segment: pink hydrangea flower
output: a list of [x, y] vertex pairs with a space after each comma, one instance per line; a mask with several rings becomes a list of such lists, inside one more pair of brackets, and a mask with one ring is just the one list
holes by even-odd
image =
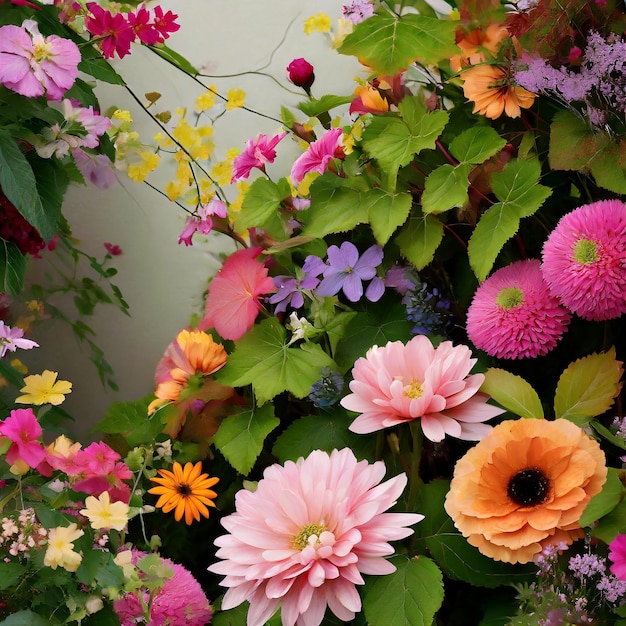
[[40, 440], [42, 429], [33, 411], [29, 408], [12, 410], [9, 415], [0, 425], [0, 435], [7, 438], [12, 442], [5, 456], [7, 462], [11, 465], [20, 459], [33, 469], [42, 463], [46, 457], [46, 452]]
[[397, 501], [408, 481], [403, 473], [384, 482], [385, 466], [382, 460], [372, 464], [357, 460], [350, 448], [328, 453], [316, 449], [305, 459], [268, 467], [254, 492], [242, 490], [235, 495], [236, 511], [221, 521], [230, 534], [216, 538], [218, 562], [209, 567], [209, 571], [226, 576], [221, 584], [228, 588], [222, 602], [222, 609], [231, 609], [246, 600], [250, 603], [247, 620], [248, 626], [261, 626], [281, 607], [282, 626], [292, 626], [296, 623], [308, 626], [319, 626], [328, 607], [341, 620], [350, 621], [361, 608], [361, 601], [355, 585], [364, 583], [362, 574], [383, 575], [394, 571], [395, 567], [384, 558], [395, 551], [388, 542], [405, 538], [413, 532], [408, 527], [422, 520], [422, 515], [410, 513], [385, 513]]
[[466, 326], [469, 339], [478, 348], [497, 358], [511, 359], [532, 358], [545, 355], [554, 348], [566, 330], [572, 315], [549, 290], [541, 271], [539, 259], [530, 259], [515, 262], [498, 270], [479, 286], [468, 309]]
[[311, 143], [306, 152], [299, 157], [293, 164], [291, 171], [291, 179], [294, 185], [298, 185], [307, 173], [312, 172], [317, 172], [321, 174], [325, 172], [331, 159], [337, 157], [343, 157], [342, 141], [343, 131], [341, 128], [332, 128], [324, 133], [321, 138]]
[[263, 295], [274, 293], [277, 289], [265, 266], [256, 259], [262, 251], [260, 247], [239, 250], [228, 257], [219, 271], [210, 283], [206, 303], [204, 316], [198, 325], [199, 331], [214, 328], [223, 339], [237, 340], [251, 328], [261, 308], [260, 300]]
[[565, 306], [584, 319], [598, 321], [618, 318], [626, 312], [626, 203], [619, 200], [603, 200], [579, 207], [562, 218], [550, 235], [543, 248], [542, 272], [552, 294], [558, 297]]
[[258, 134], [256, 138], [248, 140], [245, 150], [234, 159], [233, 164], [233, 174], [231, 182], [235, 182], [239, 180], [248, 178], [253, 168], [257, 168], [265, 172], [265, 163], [273, 163], [276, 157], [275, 146], [286, 136], [287, 132], [283, 132], [271, 137], [265, 134]]
[[610, 571], [619, 579], [626, 582], [626, 534], [620, 534], [610, 543], [608, 557], [612, 564], [610, 567]]
[[424, 435], [433, 442], [441, 441], [448, 435], [467, 440], [480, 440], [493, 428], [484, 422], [504, 412], [503, 409], [487, 404], [488, 395], [477, 392], [485, 379], [483, 374], [469, 374], [477, 359], [471, 357], [471, 351], [464, 345], [453, 346], [451, 341], [443, 341], [436, 349], [425, 335], [418, 335], [405, 344], [399, 341], [389, 342], [383, 347], [374, 346], [367, 351], [366, 356], [358, 359], [352, 371], [353, 378], [349, 386], [352, 393], [341, 399], [341, 406], [360, 414], [349, 427], [354, 433], [365, 434], [419, 419]]
[[39, 32], [37, 23], [33, 20], [25, 20], [21, 26], [7, 25], [0, 27], [0, 83], [19, 94], [32, 98], [44, 95], [50, 100], [60, 101], [65, 93], [74, 83], [78, 75], [78, 64], [81, 60], [80, 52], [76, 44], [70, 40], [54, 35], [43, 37]]

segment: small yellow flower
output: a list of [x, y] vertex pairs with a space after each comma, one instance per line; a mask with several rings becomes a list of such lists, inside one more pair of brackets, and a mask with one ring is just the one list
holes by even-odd
[[15, 358], [10, 361], [10, 365], [23, 376], [23, 375], [27, 374], [28, 370], [27, 366], [22, 363], [20, 359]]
[[238, 88], [230, 88], [227, 94], [228, 99], [225, 106], [228, 111], [238, 108], [244, 107], [244, 103], [246, 94], [242, 89]]
[[232, 160], [225, 160], [214, 163], [210, 171], [212, 177], [219, 185], [224, 186], [230, 183], [232, 179]]
[[250, 188], [250, 184], [243, 180], [241, 180], [236, 182], [236, 187], [238, 194], [229, 207], [229, 212], [237, 212], [241, 210], [243, 201], [247, 192]]
[[208, 90], [202, 94], [196, 99], [195, 106], [195, 111], [199, 113], [211, 109], [215, 104], [216, 98], [215, 91], [215, 87], [210, 86]]
[[141, 162], [129, 165], [127, 174], [130, 179], [136, 182], [144, 182], [147, 176], [158, 167], [160, 160], [160, 156], [154, 152], [148, 151], [142, 151], [137, 154], [141, 158]]
[[127, 110], [117, 109], [114, 113], [112, 117], [114, 119], [118, 119], [124, 122], [128, 123], [132, 123], [132, 117], [130, 111]]
[[50, 529], [48, 536], [48, 545], [44, 559], [44, 565], [48, 566], [54, 569], [61, 567], [70, 572], [75, 572], [78, 568], [82, 560], [82, 555], [75, 552], [73, 542], [83, 535], [83, 531], [78, 529], [77, 524], [73, 523], [66, 527], [58, 527]]
[[331, 19], [326, 13], [319, 13], [309, 17], [304, 22], [304, 32], [307, 36], [313, 32], [318, 32], [322, 33], [331, 31], [331, 26], [332, 24]]
[[45, 404], [60, 405], [65, 399], [65, 395], [71, 392], [72, 384], [70, 381], [57, 380], [58, 373], [48, 370], [44, 370], [42, 374], [38, 374], [27, 376], [23, 381], [27, 384], [19, 390], [24, 394], [16, 398], [15, 402], [23, 404], [41, 405]]
[[109, 493], [104, 490], [97, 499], [93, 496], [88, 496], [85, 501], [86, 508], [82, 509], [80, 513], [88, 518], [93, 529], [97, 529], [109, 530], [113, 529], [121, 531], [125, 528], [128, 521], [129, 505], [121, 501], [111, 502]]

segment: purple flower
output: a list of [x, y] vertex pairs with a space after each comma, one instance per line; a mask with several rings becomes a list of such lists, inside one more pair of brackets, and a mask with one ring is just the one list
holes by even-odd
[[369, 248], [359, 257], [358, 249], [350, 242], [343, 242], [340, 247], [333, 245], [328, 248], [328, 264], [324, 272], [324, 277], [319, 286], [316, 293], [322, 296], [331, 296], [337, 294], [341, 289], [349, 302], [357, 302], [363, 295], [363, 281], [371, 280], [365, 293], [365, 297], [374, 303], [381, 298], [385, 288], [384, 281], [376, 275], [376, 269], [383, 261], [383, 251], [380, 246], [374, 245]]
[[319, 284], [320, 280], [314, 276], [306, 276], [300, 280], [290, 276], [278, 276], [273, 278], [277, 291], [266, 300], [271, 304], [278, 304], [275, 308], [275, 313], [284, 312], [290, 306], [295, 309], [301, 308], [304, 303], [304, 298], [301, 290], [312, 290]]

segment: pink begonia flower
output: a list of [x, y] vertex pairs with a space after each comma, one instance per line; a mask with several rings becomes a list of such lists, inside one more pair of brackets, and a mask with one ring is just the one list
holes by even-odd
[[238, 340], [251, 328], [261, 308], [260, 299], [263, 295], [274, 293], [277, 289], [265, 266], [256, 259], [263, 250], [259, 247], [239, 250], [228, 257], [219, 271], [210, 283], [206, 303], [204, 316], [198, 325], [199, 331], [214, 328], [223, 339]]
[[434, 348], [427, 336], [418, 335], [405, 344], [399, 341], [389, 342], [383, 347], [374, 346], [367, 351], [366, 356], [357, 360], [352, 371], [353, 380], [348, 384], [352, 392], [341, 400], [342, 407], [360, 414], [348, 429], [362, 435], [419, 419], [424, 434], [430, 441], [439, 442], [447, 435], [466, 440], [481, 440], [493, 427], [482, 423], [504, 412], [501, 408], [487, 404], [488, 396], [478, 391], [484, 380], [484, 374], [469, 374], [477, 359], [471, 357], [471, 350], [465, 345], [453, 346], [451, 341], [444, 341]]
[[44, 38], [39, 32], [37, 23], [33, 20], [25, 20], [21, 26], [7, 25], [0, 27], [0, 82], [8, 88], [22, 95], [32, 98], [42, 96], [45, 92], [47, 99], [59, 101], [65, 93], [74, 83], [78, 75], [78, 64], [82, 59], [76, 43], [53, 34]]
[[609, 546], [609, 552], [608, 557], [612, 563], [609, 569], [619, 580], [626, 581], [626, 534], [618, 534]]
[[42, 463], [46, 457], [46, 451], [39, 439], [42, 435], [42, 429], [32, 409], [17, 409], [11, 411], [9, 416], [0, 425], [0, 435], [9, 439], [12, 443], [5, 457], [8, 464], [13, 465], [19, 458], [33, 469]]
[[245, 150], [234, 159], [233, 164], [233, 174], [231, 182], [235, 182], [239, 180], [248, 178], [253, 168], [257, 168], [265, 172], [265, 163], [273, 163], [276, 157], [275, 146], [288, 134], [284, 132], [271, 137], [265, 134], [258, 134], [256, 138], [248, 140]]
[[116, 181], [116, 177], [112, 162], [107, 155], [87, 153], [78, 147], [71, 152], [77, 167], [85, 179], [97, 187], [102, 189], [106, 189], [112, 186]]
[[381, 483], [385, 475], [384, 462], [358, 461], [349, 447], [331, 453], [315, 450], [307, 458], [267, 467], [255, 491], [239, 490], [235, 497], [236, 512], [220, 520], [230, 534], [216, 538], [215, 543], [219, 548], [215, 556], [222, 560], [210, 566], [208, 571], [225, 576], [221, 584], [228, 588], [220, 607], [226, 611], [248, 600], [247, 626], [262, 626], [281, 607], [282, 626], [317, 626], [322, 622], [327, 607], [342, 621], [352, 620], [361, 609], [361, 601], [355, 585], [364, 584], [363, 575], [386, 575], [397, 569], [385, 557], [393, 554], [394, 549], [388, 542], [403, 539], [413, 533], [409, 527], [425, 517], [415, 513], [386, 513], [399, 499], [407, 483], [406, 475], [402, 474]]
[[226, 218], [228, 215], [228, 209], [225, 203], [221, 200], [213, 199], [208, 204], [200, 206], [197, 211], [198, 215], [192, 215], [188, 216], [183, 229], [178, 239], [178, 244], [184, 243], [187, 246], [192, 245], [192, 238], [196, 231], [207, 236], [213, 228], [213, 221], [211, 216]]
[[322, 137], [310, 144], [306, 152], [299, 157], [293, 164], [291, 171], [291, 179], [293, 184], [297, 186], [308, 172], [317, 172], [321, 174], [325, 172], [329, 162], [332, 158], [344, 156], [342, 146], [343, 129], [339, 128], [332, 128], [324, 133]]
[[0, 320], [0, 358], [4, 357], [7, 351], [15, 352], [17, 348], [28, 350], [40, 346], [34, 341], [23, 338], [24, 333], [23, 329], [16, 327], [10, 327]]

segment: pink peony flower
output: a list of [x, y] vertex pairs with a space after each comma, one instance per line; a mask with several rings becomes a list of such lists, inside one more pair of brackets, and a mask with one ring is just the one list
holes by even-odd
[[41, 464], [46, 458], [46, 451], [39, 439], [42, 435], [42, 429], [33, 411], [29, 408], [12, 410], [6, 419], [0, 423], [0, 436], [6, 437], [12, 442], [6, 454], [6, 461], [12, 466], [19, 458], [30, 467], [34, 468]]
[[353, 379], [349, 386], [352, 393], [340, 400], [345, 409], [362, 414], [349, 426], [352, 431], [363, 435], [420, 418], [424, 435], [433, 442], [442, 441], [446, 434], [465, 440], [479, 440], [492, 429], [483, 422], [504, 412], [499, 408], [486, 403], [488, 396], [477, 392], [485, 379], [483, 374], [468, 375], [477, 359], [471, 357], [471, 351], [464, 345], [455, 346], [449, 341], [442, 342], [436, 349], [425, 335], [417, 335], [405, 345], [399, 341], [387, 343], [384, 347], [374, 346], [356, 362], [352, 371]]
[[70, 40], [53, 35], [44, 38], [39, 32], [37, 23], [33, 20], [25, 20], [21, 27], [14, 25], [7, 25], [0, 27], [0, 83], [23, 96], [34, 98], [45, 94], [49, 100], [60, 101], [65, 93], [74, 83], [78, 75], [77, 65], [81, 60], [80, 52], [75, 43]]
[[476, 347], [494, 357], [508, 359], [532, 358], [545, 355], [554, 348], [567, 328], [572, 315], [550, 292], [542, 274], [539, 260], [532, 259], [515, 262], [498, 270], [477, 288], [467, 313], [467, 331], [469, 338]]
[[617, 578], [623, 581], [626, 581], [626, 534], [620, 534], [610, 543], [608, 558], [613, 562], [609, 569]]
[[565, 306], [584, 319], [598, 321], [617, 318], [626, 312], [626, 204], [619, 200], [604, 200], [579, 207], [562, 218], [550, 235], [543, 248], [542, 272], [552, 294], [558, 297]]
[[222, 609], [231, 609], [246, 600], [250, 603], [247, 620], [248, 626], [261, 626], [281, 607], [282, 626], [292, 626], [296, 623], [308, 626], [319, 626], [328, 607], [341, 620], [350, 621], [361, 608], [361, 601], [355, 585], [364, 583], [361, 574], [383, 575], [393, 572], [396, 568], [383, 557], [394, 553], [388, 542], [408, 537], [413, 531], [406, 527], [421, 521], [423, 515], [408, 513], [384, 513], [397, 502], [407, 482], [406, 475], [399, 475], [380, 484], [385, 474], [385, 464], [381, 461], [371, 464], [366, 461], [358, 462], [350, 448], [328, 453], [316, 450], [305, 459], [267, 468], [255, 491], [240, 490], [235, 497], [236, 511], [221, 521], [230, 533], [216, 539], [218, 562], [209, 567], [209, 571], [226, 576], [221, 584], [228, 588], [222, 602]]
[[291, 171], [291, 179], [293, 184], [297, 186], [302, 180], [307, 173], [315, 171], [321, 174], [325, 172], [329, 162], [332, 158], [339, 157], [343, 157], [342, 141], [343, 131], [341, 128], [332, 128], [324, 133], [322, 137], [310, 144], [306, 152], [299, 157], [293, 164]]
[[277, 289], [265, 266], [256, 260], [262, 249], [257, 247], [239, 250], [228, 257], [219, 271], [210, 283], [204, 316], [198, 325], [199, 331], [213, 328], [225, 339], [237, 340], [251, 328], [261, 308], [260, 299], [262, 295], [274, 293]]
[[265, 172], [265, 163], [273, 163], [276, 157], [275, 146], [286, 136], [287, 132], [282, 132], [272, 137], [264, 134], [258, 134], [256, 138], [248, 140], [245, 150], [234, 159], [233, 164], [233, 174], [231, 182], [235, 182], [239, 180], [248, 178], [253, 168], [257, 168]]
[[[144, 616], [143, 605], [150, 606], [150, 626], [205, 626], [211, 622], [212, 614], [212, 609], [201, 586], [191, 573], [183, 566], [166, 558], [162, 558], [161, 563], [172, 569], [173, 574], [154, 595], [150, 604], [150, 592], [141, 589], [134, 592], [128, 593], [114, 602], [114, 609], [120, 620], [121, 626], [134, 626], [139, 623], [145, 623], [138, 619]], [[133, 550], [132, 563], [136, 565], [138, 560], [147, 553]]]

